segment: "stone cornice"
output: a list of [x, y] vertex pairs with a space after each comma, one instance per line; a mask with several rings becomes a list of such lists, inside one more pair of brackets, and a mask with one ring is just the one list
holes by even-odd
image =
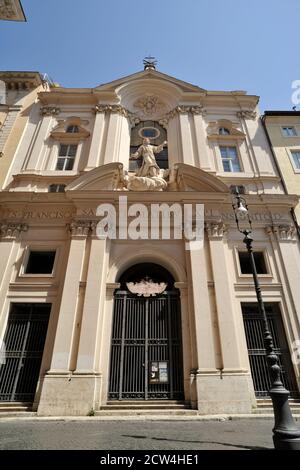
[[236, 113], [238, 114], [236, 114], [238, 118], [242, 119], [255, 120], [257, 117], [257, 112], [249, 110], [243, 110]]

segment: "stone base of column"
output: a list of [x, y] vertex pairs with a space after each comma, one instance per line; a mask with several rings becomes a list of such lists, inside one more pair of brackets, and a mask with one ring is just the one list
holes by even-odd
[[197, 395], [197, 407], [199, 414], [203, 415], [224, 414], [250, 414], [256, 406], [256, 401], [253, 388], [253, 384], [251, 376], [244, 373], [220, 372], [217, 374], [204, 374], [198, 373], [196, 377]]
[[43, 383], [41, 395], [37, 411], [38, 416], [86, 416], [96, 410], [100, 407], [99, 399], [101, 391], [102, 378], [101, 374], [94, 374], [90, 373], [82, 374], [50, 374], [45, 375]]

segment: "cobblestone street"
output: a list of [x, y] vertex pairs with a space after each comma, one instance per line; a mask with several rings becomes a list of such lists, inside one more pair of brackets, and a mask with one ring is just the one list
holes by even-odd
[[113, 421], [91, 420], [4, 420], [0, 422], [0, 450], [7, 450], [98, 450], [208, 450], [264, 450], [272, 448], [272, 433], [273, 419], [242, 419], [223, 421], [129, 421]]

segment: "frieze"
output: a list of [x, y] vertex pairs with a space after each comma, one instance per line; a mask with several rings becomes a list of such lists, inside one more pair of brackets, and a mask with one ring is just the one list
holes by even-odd
[[14, 211], [10, 210], [5, 213], [4, 217], [8, 219], [17, 219], [21, 220], [36, 219], [40, 219], [38, 220], [45, 219], [66, 219], [74, 217], [76, 211], [62, 211], [60, 210], [42, 211], [27, 210], [23, 211]]

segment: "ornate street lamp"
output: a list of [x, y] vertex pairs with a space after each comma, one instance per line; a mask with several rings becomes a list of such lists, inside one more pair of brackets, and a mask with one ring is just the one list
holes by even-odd
[[[274, 413], [275, 423], [273, 430], [273, 441], [276, 450], [300, 450], [300, 432], [297, 427], [292, 414], [288, 401], [289, 393], [283, 385], [280, 374], [281, 371], [278, 357], [274, 350], [274, 346], [263, 301], [254, 258], [252, 245], [253, 239], [251, 236], [252, 230], [252, 224], [246, 201], [237, 191], [234, 196], [234, 200], [232, 205], [238, 230], [244, 235], [243, 243], [246, 245], [252, 270], [258, 304], [258, 309], [263, 321], [263, 328], [264, 344], [266, 352], [267, 365], [271, 381], [271, 386], [269, 393], [272, 400]], [[249, 226], [246, 230], [241, 228], [239, 215], [244, 215], [243, 221]]]

